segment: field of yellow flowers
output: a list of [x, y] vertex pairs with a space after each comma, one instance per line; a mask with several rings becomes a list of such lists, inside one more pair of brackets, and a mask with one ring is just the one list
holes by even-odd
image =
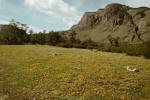
[[[70, 49], [64, 48], [54, 47], [43, 45], [44, 46], [38, 45], [0, 45], [0, 100], [150, 100], [150, 60], [146, 59], [143, 57], [126, 56], [125, 54], [122, 54], [103, 52], [93, 50], [75, 49], [74, 48]], [[131, 68], [139, 68], [140, 72], [130, 72], [126, 70], [126, 66], [131, 66]]]

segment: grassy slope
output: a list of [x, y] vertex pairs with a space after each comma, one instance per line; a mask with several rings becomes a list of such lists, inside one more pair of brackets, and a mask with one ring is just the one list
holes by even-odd
[[120, 37], [129, 36], [130, 33], [128, 31], [128, 27], [124, 25], [120, 26], [119, 29], [118, 29], [114, 32], [107, 30], [108, 31], [103, 30], [106, 28], [102, 27], [104, 26], [98, 25], [96, 28], [84, 30], [85, 31], [77, 32], [78, 34], [79, 32], [78, 38], [79, 36], [81, 40], [86, 40], [84, 39], [90, 38], [94, 41], [97, 42], [101, 42], [108, 43], [107, 35], [108, 36], [110, 34], [114, 37], [118, 37], [116, 36]]
[[[79, 98], [85, 100], [146, 100], [150, 100], [150, 60], [146, 59], [142, 57], [131, 57], [124, 54], [109, 53], [103, 52], [98, 52], [80, 49], [67, 49], [47, 46], [33, 45], [12, 46], [6, 45], [1, 45], [0, 48], [0, 99], [4, 98], [7, 100], [43, 100], [47, 98], [51, 100], [55, 98], [59, 99], [75, 100], [79, 100]], [[126, 71], [125, 66], [139, 67], [141, 71], [137, 73], [135, 72], [130, 72]], [[54, 56], [55, 53], [62, 54], [58, 56]]]
[[98, 27], [91, 29], [87, 29], [82, 31], [76, 32], [79, 33], [78, 36], [81, 40], [85, 40], [89, 38], [91, 38], [93, 41], [98, 42], [103, 42], [107, 39], [105, 38], [112, 32], [106, 31], [104, 31], [104, 27], [100, 25], [96, 26]]

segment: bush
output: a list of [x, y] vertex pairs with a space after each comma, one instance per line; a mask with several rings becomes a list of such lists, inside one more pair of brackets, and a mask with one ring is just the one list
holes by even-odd
[[72, 43], [68, 42], [63, 42], [65, 43], [61, 43], [57, 44], [57, 46], [67, 48], [72, 48], [73, 47]]
[[142, 11], [137, 12], [134, 16], [140, 15], [141, 17], [142, 18], [146, 16], [144, 12], [146, 11], [144, 10]]
[[90, 39], [88, 39], [86, 40], [82, 42], [81, 41], [82, 48], [87, 49], [94, 49], [98, 47], [97, 43], [94, 42]]
[[122, 53], [123, 51], [121, 47], [119, 47], [109, 45], [106, 46], [102, 48], [104, 49], [100, 49], [107, 52]]
[[118, 53], [126, 53], [127, 55], [134, 56], [141, 56], [142, 55], [147, 58], [150, 58], [150, 42], [146, 43], [140, 44], [123, 44], [118, 47], [107, 44], [105, 45], [99, 45], [98, 50], [101, 51], [109, 52]]
[[145, 49], [144, 50], [144, 54], [143, 54], [146, 58], [150, 58], [150, 43], [146, 43]]

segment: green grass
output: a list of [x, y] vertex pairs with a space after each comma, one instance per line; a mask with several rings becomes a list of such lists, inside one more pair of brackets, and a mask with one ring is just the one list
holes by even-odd
[[[104, 52], [94, 51], [79, 49], [68, 49], [48, 46], [34, 45], [0, 45], [0, 100], [150, 100], [150, 60], [146, 59], [143, 57], [126, 56], [125, 54], [109, 53]], [[140, 72], [129, 72], [125, 69], [127, 65], [133, 67], [138, 67], [140, 70]], [[55, 56], [56, 53], [59, 56]]]

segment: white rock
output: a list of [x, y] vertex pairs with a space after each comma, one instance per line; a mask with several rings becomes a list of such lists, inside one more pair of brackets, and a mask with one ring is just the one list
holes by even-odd
[[62, 54], [55, 53], [51, 55], [55, 56], [60, 56]]
[[126, 69], [131, 72], [139, 72], [139, 69], [137, 68], [132, 69], [128, 66], [127, 65]]

